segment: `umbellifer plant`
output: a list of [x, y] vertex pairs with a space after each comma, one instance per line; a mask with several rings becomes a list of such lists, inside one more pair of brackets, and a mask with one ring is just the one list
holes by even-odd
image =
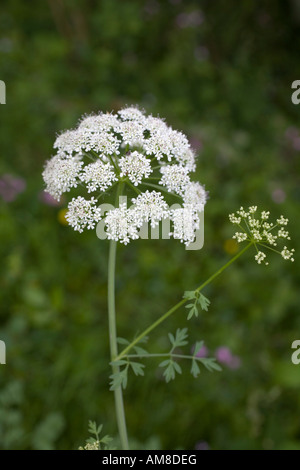
[[[200, 215], [207, 201], [207, 194], [204, 187], [198, 182], [192, 181], [191, 176], [196, 169], [195, 156], [185, 135], [171, 128], [160, 118], [147, 115], [136, 107], [128, 107], [114, 114], [101, 113], [83, 117], [77, 128], [60, 134], [55, 141], [56, 154], [46, 163], [43, 174], [47, 192], [59, 200], [63, 193], [73, 191], [77, 193], [68, 204], [66, 219], [75, 231], [81, 232], [85, 229], [94, 229], [99, 222], [104, 226], [105, 235], [110, 241], [108, 268], [108, 322], [112, 373], [110, 378], [115, 397], [115, 408], [122, 449], [129, 449], [122, 390], [126, 387], [129, 369], [136, 375], [144, 375], [145, 359], [153, 357], [163, 358], [160, 364], [167, 383], [182, 371], [178, 359], [190, 360], [192, 376], [198, 377], [201, 363], [210, 371], [221, 370], [215, 359], [197, 355], [203, 344], [197, 341], [192, 353], [183, 354], [180, 349], [187, 345], [187, 328], [178, 329], [174, 335], [169, 332], [170, 350], [166, 352], [151, 354], [144, 347], [148, 334], [184, 305], [188, 310], [187, 319], [198, 316], [200, 310], [207, 310], [211, 302], [203, 295], [202, 290], [246, 251], [252, 246], [255, 250], [255, 261], [267, 264], [265, 250], [275, 251], [285, 259], [293, 261], [293, 251], [284, 246], [279, 251], [276, 246], [281, 240], [290, 239], [286, 226], [289, 221], [282, 216], [275, 223], [269, 222], [269, 212], [263, 211], [258, 213], [256, 205], [247, 209], [241, 208], [234, 214], [229, 214], [230, 221], [239, 228], [233, 237], [239, 243], [246, 242], [245, 247], [193, 291], [185, 291], [182, 299], [150, 325], [131, 342], [117, 337], [115, 302], [115, 272], [117, 243], [127, 244], [140, 237], [142, 228], [149, 224], [153, 230], [163, 221], [169, 221], [170, 229], [168, 235], [188, 246], [194, 242], [200, 222]], [[114, 194], [115, 206], [106, 211], [101, 203]], [[124, 201], [125, 196], [131, 201], [130, 208]]]

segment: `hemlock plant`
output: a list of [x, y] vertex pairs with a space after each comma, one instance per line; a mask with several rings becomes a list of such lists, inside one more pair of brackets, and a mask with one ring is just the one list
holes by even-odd
[[[257, 215], [257, 206], [251, 206], [247, 211], [242, 207], [235, 213], [229, 215], [230, 222], [239, 228], [233, 237], [238, 243], [247, 242], [246, 246], [198, 287], [194, 290], [185, 292], [182, 299], [131, 341], [117, 337], [115, 302], [115, 274], [117, 243], [127, 244], [140, 237], [140, 230], [147, 223], [154, 229], [163, 220], [170, 220], [170, 236], [188, 246], [194, 242], [200, 222], [199, 216], [207, 201], [207, 193], [203, 185], [191, 179], [196, 167], [196, 158], [185, 135], [167, 125], [163, 119], [149, 115], [135, 107], [128, 107], [114, 114], [101, 113], [83, 117], [78, 126], [59, 135], [54, 144], [57, 153], [46, 163], [43, 174], [47, 192], [59, 201], [63, 193], [77, 192], [68, 205], [66, 220], [78, 232], [94, 229], [100, 221], [104, 223], [106, 236], [110, 241], [108, 268], [108, 320], [112, 374], [110, 384], [115, 396], [115, 405], [118, 428], [122, 449], [129, 449], [123, 396], [123, 390], [127, 384], [129, 370], [136, 375], [144, 375], [145, 360], [151, 358], [162, 358], [159, 364], [167, 383], [183, 370], [177, 359], [189, 361], [191, 374], [198, 378], [201, 364], [210, 371], [221, 370], [215, 359], [197, 355], [203, 345], [202, 341], [198, 342], [184, 354], [183, 348], [188, 346], [188, 328], [177, 329], [175, 334], [169, 333], [170, 348], [167, 352], [149, 353], [145, 348], [149, 333], [184, 305], [187, 309], [187, 320], [198, 316], [201, 310], [208, 310], [210, 302], [201, 291], [252, 246], [255, 251], [255, 259], [258, 264], [268, 264], [265, 251], [269, 250], [280, 254], [283, 259], [293, 261], [294, 250], [284, 246], [278, 249], [278, 244], [284, 240], [291, 240], [286, 227], [288, 220], [282, 216], [273, 223], [269, 221], [269, 211], [262, 211]], [[102, 428], [91, 422], [90, 431], [95, 437], [83, 448], [89, 450], [107, 448], [111, 439], [107, 435], [101, 440], [99, 436]], [[114, 194], [115, 206], [106, 212], [101, 204]], [[128, 208], [122, 198], [126, 195], [132, 205]], [[178, 203], [170, 207], [171, 202]]]

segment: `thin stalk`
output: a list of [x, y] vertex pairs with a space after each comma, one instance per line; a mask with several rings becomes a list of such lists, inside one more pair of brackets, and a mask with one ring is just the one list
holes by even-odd
[[224, 265], [211, 276], [202, 284], [195, 290], [198, 292], [199, 292], [211, 282], [219, 275], [228, 267], [233, 263], [246, 251], [252, 246], [253, 242], [254, 241], [251, 241], [240, 251], [233, 257]]
[[130, 182], [131, 181], [126, 180], [125, 183], [135, 192], [139, 195], [140, 193], [141, 195], [141, 191]]
[[115, 185], [119, 183], [117, 180], [116, 182], [115, 182], [108, 188], [99, 194], [96, 199], [98, 200], [103, 196], [111, 191], [111, 190]]
[[162, 191], [167, 192], [166, 188], [165, 188], [162, 186], [150, 183], [144, 182], [143, 182], [140, 184], [147, 186], [152, 187], [156, 189], [158, 189]]
[[[170, 316], [188, 301], [188, 299], [183, 299], [174, 306], [147, 328], [139, 335], [125, 348], [123, 350], [116, 358], [115, 356], [115, 361], [119, 360], [126, 355], [129, 350], [138, 343], [153, 330]], [[247, 250], [252, 246], [253, 242], [251, 242], [245, 246], [245, 247], [218, 270], [203, 283], [199, 287], [194, 290], [199, 292], [211, 282], [236, 260]]]
[[167, 191], [167, 189], [165, 187], [158, 185], [150, 183], [144, 182], [140, 183], [145, 186], [151, 187], [157, 189], [170, 195], [176, 197], [180, 199], [182, 199], [182, 197], [172, 192]]
[[[111, 239], [109, 249], [108, 272], [108, 312], [109, 334], [110, 352], [112, 364], [111, 365], [113, 374], [119, 373], [119, 367], [114, 364], [114, 360], [118, 354], [116, 321], [115, 296], [115, 274], [116, 258], [117, 242]], [[120, 386], [114, 390], [115, 406], [118, 428], [120, 438], [123, 451], [129, 449], [123, 398], [122, 387]], [[116, 203], [117, 205], [119, 196], [122, 190], [122, 183], [120, 185], [117, 192]]]
[[153, 357], [162, 358], [166, 357], [182, 359], [194, 359], [199, 360], [203, 358], [199, 358], [196, 356], [189, 355], [175, 354], [168, 352], [170, 353], [161, 353], [137, 354], [132, 354], [126, 355], [126, 359], [127, 357], [130, 361], [131, 358], [149, 358]]
[[272, 251], [276, 253], [281, 255], [281, 252], [269, 246], [262, 243], [259, 243], [259, 245]]
[[108, 157], [110, 161], [114, 167], [118, 175], [120, 173], [119, 169], [116, 163], [110, 154]]

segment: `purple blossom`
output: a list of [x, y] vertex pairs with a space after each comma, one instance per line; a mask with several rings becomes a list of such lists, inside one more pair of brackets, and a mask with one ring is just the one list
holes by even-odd
[[286, 198], [286, 194], [285, 191], [280, 188], [275, 188], [277, 189], [274, 189], [271, 195], [274, 202], [278, 204], [282, 203], [284, 202]]
[[203, 13], [199, 10], [195, 10], [188, 13], [184, 12], [179, 14], [176, 18], [176, 23], [179, 28], [183, 28], [194, 27], [200, 26], [203, 23], [204, 19]]
[[41, 191], [39, 194], [39, 198], [41, 202], [47, 205], [52, 206], [60, 206], [62, 205], [62, 201], [58, 201], [51, 196], [50, 194], [45, 191]]
[[238, 356], [234, 356], [229, 348], [225, 346], [221, 346], [215, 351], [216, 358], [219, 362], [226, 365], [230, 368], [233, 369], [237, 369], [239, 368], [241, 364], [241, 360]]
[[293, 148], [296, 150], [300, 150], [300, 137], [296, 137], [298, 138], [294, 138], [292, 142]]
[[154, 16], [155, 15], [159, 12], [160, 8], [160, 7], [159, 3], [155, 0], [148, 0], [145, 5], [144, 7], [144, 11], [150, 16]]
[[291, 126], [287, 128], [285, 132], [285, 135], [288, 140], [291, 140], [297, 137], [299, 137], [299, 133], [297, 128], [293, 126]]
[[198, 138], [194, 136], [193, 135], [190, 139], [190, 143], [192, 148], [197, 152], [200, 152], [202, 150], [203, 146], [203, 145], [202, 141]]
[[197, 46], [194, 50], [194, 56], [197, 61], [200, 61], [207, 60], [210, 54], [208, 48], [204, 46]]
[[9, 202], [11, 202], [15, 200], [18, 194], [23, 192], [24, 191], [26, 187], [26, 183], [24, 179], [20, 178], [16, 178], [13, 176], [9, 174], [4, 174], [0, 179], [0, 195], [4, 201]]
[[198, 441], [195, 446], [195, 450], [210, 450], [210, 448], [207, 442], [205, 441]]
[[290, 126], [292, 127], [287, 128], [285, 134], [286, 137], [290, 142], [295, 150], [300, 150], [300, 137], [298, 129], [296, 127]]
[[197, 357], [201, 358], [209, 356], [208, 355], [208, 349], [204, 344], [197, 353], [196, 356]]

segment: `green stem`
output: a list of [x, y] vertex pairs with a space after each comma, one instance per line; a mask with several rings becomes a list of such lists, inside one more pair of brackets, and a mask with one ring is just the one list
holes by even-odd
[[269, 246], [262, 243], [259, 243], [259, 245], [276, 253], [281, 255], [281, 252]]
[[[126, 355], [129, 350], [138, 343], [153, 330], [182, 306], [189, 300], [187, 299], [183, 299], [174, 306], [147, 328], [138, 336], [125, 348], [123, 350], [116, 358], [115, 356], [115, 361], [119, 360]], [[194, 290], [199, 292], [211, 282], [236, 260], [247, 250], [252, 246], [253, 242], [248, 243], [243, 249], [232, 258], [224, 265], [211, 276], [203, 283], [199, 287]]]
[[[114, 358], [118, 355], [117, 338], [116, 323], [115, 300], [115, 272], [116, 254], [117, 242], [113, 240], [110, 241], [108, 271], [108, 305], [109, 327], [110, 350], [112, 363], [112, 370], [113, 374], [119, 373], [119, 367], [113, 364]], [[123, 400], [122, 387], [120, 386], [114, 389], [115, 405], [118, 427], [122, 448], [124, 450], [129, 450], [128, 441], [124, 407]]]
[[95, 199], [100, 200], [98, 199], [105, 195], [109, 192], [110, 192], [113, 187], [120, 182], [118, 181], [115, 182], [108, 188], [99, 194], [100, 195]]
[[[112, 364], [112, 370], [113, 374], [119, 373], [119, 367], [113, 363], [118, 354], [117, 337], [116, 321], [115, 298], [115, 276], [116, 256], [117, 242], [111, 239], [109, 249], [108, 272], [108, 315], [110, 348], [110, 352]], [[122, 448], [124, 450], [129, 450], [125, 415], [123, 399], [122, 387], [120, 386], [114, 390], [115, 406], [118, 427]], [[116, 199], [116, 204], [118, 204], [119, 195], [121, 194], [123, 184], [120, 184], [118, 188]]]
[[251, 241], [240, 251], [224, 265], [211, 276], [202, 284], [196, 289], [194, 289], [198, 292], [200, 291], [216, 278], [219, 275], [228, 267], [233, 263], [246, 251], [252, 246], [253, 242], [254, 241]]
[[134, 354], [126, 355], [126, 359], [127, 357], [130, 361], [131, 358], [149, 358], [153, 357], [162, 358], [166, 357], [182, 359], [191, 359], [200, 360], [200, 362], [202, 358], [198, 358], [197, 356], [187, 355], [178, 354], [170, 353], [150, 353], [148, 354]]
[[176, 197], [180, 199], [183, 199], [177, 194], [176, 194], [173, 192], [168, 191], [165, 187], [155, 184], [144, 182], [140, 183], [145, 186], [151, 187], [157, 189], [170, 195]]
[[161, 191], [167, 192], [166, 188], [162, 186], [155, 184], [144, 182], [143, 182], [140, 184], [147, 186], [157, 189]]
[[108, 156], [108, 157], [110, 161], [114, 167], [118, 175], [119, 175], [120, 172], [118, 167], [111, 155]]
[[126, 180], [125, 183], [135, 192], [139, 195], [140, 193], [141, 195], [141, 191], [130, 182], [131, 181]]
[[[161, 165], [156, 165], [158, 166], [152, 167], [152, 170], [160, 169], [161, 167]], [[152, 159], [151, 162], [153, 161]]]

